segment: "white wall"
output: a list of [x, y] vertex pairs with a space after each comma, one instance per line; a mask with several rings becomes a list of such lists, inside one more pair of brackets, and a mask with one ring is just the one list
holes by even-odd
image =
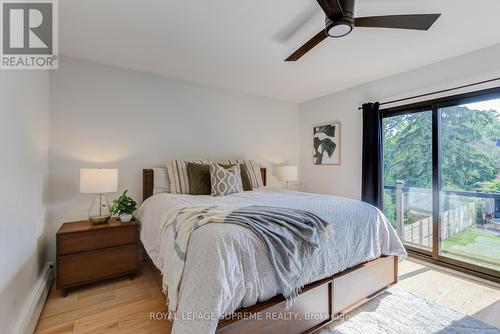
[[142, 168], [162, 167], [169, 158], [187, 159], [196, 158], [253, 158], [264, 163], [299, 162], [299, 114], [298, 105], [266, 98], [243, 94], [173, 79], [86, 62], [70, 58], [61, 58], [59, 70], [51, 72], [50, 198], [49, 214], [52, 230], [56, 230], [62, 222], [77, 219], [85, 219], [92, 195], [79, 194], [79, 169], [83, 167], [113, 167], [119, 169], [119, 190], [129, 189], [130, 195], [138, 200], [142, 200]]
[[9, 333], [30, 298], [46, 258], [46, 207], [47, 197], [46, 192], [48, 175], [49, 97], [49, 74], [45, 71], [17, 71], [5, 70], [0, 73], [0, 150], [1, 160], [0, 187], [1, 219], [0, 226], [0, 332]]
[[[0, 332], [10, 329], [29, 298], [46, 258], [54, 256], [53, 235], [63, 221], [85, 218], [92, 196], [78, 194], [79, 167], [118, 167], [120, 190], [128, 189], [134, 198], [141, 200], [141, 169], [163, 165], [168, 158], [253, 158], [265, 163], [300, 162], [302, 182], [308, 191], [359, 198], [361, 185], [361, 114], [356, 108], [364, 102], [382, 101], [500, 76], [500, 44], [489, 48], [304, 103], [299, 107], [294, 104], [137, 72], [66, 58], [61, 58], [60, 69], [50, 73], [50, 118], [49, 113], [49, 73], [39, 71], [2, 71], [0, 78], [0, 99], [1, 103], [0, 142], [2, 165], [0, 196], [3, 218], [0, 224], [0, 269]], [[342, 165], [335, 167], [317, 167], [312, 164], [312, 125], [335, 120], [342, 121]], [[48, 167], [50, 165], [50, 183], [47, 195]], [[46, 202], [50, 203], [47, 219]]]
[[[376, 81], [344, 91], [306, 102], [300, 105], [301, 142], [301, 175], [302, 181], [307, 191], [350, 197], [359, 199], [361, 195], [361, 179], [362, 117], [358, 107], [365, 102], [386, 101], [418, 94], [431, 92], [493, 78], [500, 77], [500, 44], [461, 56]], [[341, 151], [342, 162], [340, 166], [314, 166], [312, 162], [312, 126], [330, 121], [340, 121], [342, 126]], [[471, 88], [475, 90], [500, 85], [499, 80], [495, 83]], [[455, 91], [447, 95], [462, 93], [471, 89]], [[442, 94], [435, 97], [445, 96]]]

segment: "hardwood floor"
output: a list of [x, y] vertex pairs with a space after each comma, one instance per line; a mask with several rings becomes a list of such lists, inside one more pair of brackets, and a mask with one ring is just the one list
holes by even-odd
[[[70, 290], [67, 297], [63, 298], [61, 293], [53, 287], [49, 295], [34, 333], [170, 333], [171, 323], [166, 320], [150, 320], [150, 313], [165, 312], [166, 308], [163, 297], [150, 268], [147, 264], [142, 262], [139, 273], [133, 281], [123, 277]], [[400, 286], [414, 293], [439, 302], [451, 308], [474, 317], [495, 326], [500, 327], [500, 289], [494, 286], [463, 278], [408, 260], [400, 263]]]
[[165, 300], [156, 282], [150, 267], [146, 263], [141, 263], [140, 270], [134, 280], [130, 280], [128, 277], [118, 278], [86, 286], [70, 289], [67, 296], [63, 298], [62, 293], [56, 290], [53, 284], [35, 331], [40, 334], [47, 333], [169, 333], [171, 326], [168, 320], [150, 320], [150, 312], [166, 312]]
[[420, 262], [416, 262], [412, 260], [400, 262], [399, 273], [399, 281], [398, 286], [431, 300], [434, 300], [455, 310], [474, 317], [482, 321], [500, 328], [500, 288], [492, 283], [487, 284], [481, 283], [476, 280], [469, 279], [427, 266]]

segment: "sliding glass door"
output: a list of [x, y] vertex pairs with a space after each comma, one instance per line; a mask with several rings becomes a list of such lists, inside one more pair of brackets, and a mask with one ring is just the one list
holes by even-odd
[[384, 212], [391, 222], [403, 242], [407, 246], [430, 251], [432, 250], [433, 217], [432, 186], [432, 110], [420, 110], [384, 118], [383, 122], [384, 138]]
[[499, 278], [500, 268], [500, 89], [496, 89], [426, 102], [398, 108], [383, 110], [384, 152], [384, 212], [391, 222], [408, 250], [448, 264]]
[[439, 108], [440, 124], [441, 158], [441, 173], [440, 210], [441, 221], [440, 236], [440, 255], [453, 259], [496, 270], [500, 270], [500, 179], [499, 175], [500, 159], [500, 99], [481, 100], [476, 103], [468, 103]]

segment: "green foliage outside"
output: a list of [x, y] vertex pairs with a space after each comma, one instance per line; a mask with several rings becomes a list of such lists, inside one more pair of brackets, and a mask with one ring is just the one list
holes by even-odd
[[[443, 190], [478, 192], [500, 192], [500, 180], [497, 180], [500, 151], [496, 145], [496, 141], [500, 136], [500, 111], [490, 110], [473, 110], [463, 106], [455, 106], [441, 109], [441, 138], [442, 166], [441, 170], [442, 186]], [[384, 184], [395, 186], [397, 181], [404, 181], [405, 187], [432, 188], [432, 111], [416, 113], [384, 118]], [[391, 222], [395, 222], [396, 208], [394, 191], [386, 190], [384, 210]]]
[[137, 203], [132, 198], [127, 195], [128, 190], [125, 190], [121, 196], [113, 201], [111, 207], [111, 213], [119, 215], [124, 214], [132, 214], [136, 211], [137, 207]]
[[406, 187], [415, 187], [430, 188], [432, 185], [432, 148], [431, 144], [432, 138], [432, 116], [430, 112], [424, 112], [412, 114], [392, 117], [384, 119], [384, 185], [396, 185], [396, 181], [404, 181]]
[[394, 192], [384, 191], [384, 213], [389, 220], [393, 226], [395, 229], [396, 227], [396, 206], [395, 201], [396, 201]]
[[482, 182], [478, 183], [478, 186], [477, 191], [482, 192], [489, 193], [500, 192], [500, 180], [496, 179], [496, 180], [488, 182]]
[[[498, 170], [497, 163], [500, 157], [500, 153], [496, 145], [496, 141], [500, 136], [500, 122], [498, 112], [491, 110], [487, 111], [473, 110], [463, 106], [457, 106], [441, 109], [441, 130], [442, 176], [443, 188], [447, 190], [466, 191], [489, 191], [493, 189], [500, 190], [500, 183], [496, 179]], [[425, 112], [387, 118], [384, 119], [384, 171], [385, 177], [384, 181], [386, 185], [395, 185], [397, 180], [403, 180], [408, 187], [432, 188], [432, 112]]]

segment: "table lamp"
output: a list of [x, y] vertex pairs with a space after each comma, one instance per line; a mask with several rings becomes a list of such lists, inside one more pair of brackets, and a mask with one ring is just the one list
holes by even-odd
[[289, 187], [289, 182], [293, 182], [297, 181], [298, 177], [298, 175], [297, 166], [279, 166], [277, 170], [278, 176], [281, 180], [286, 182], [286, 186], [288, 190]]
[[118, 169], [80, 169], [80, 193], [98, 194], [92, 203], [89, 209], [89, 221], [95, 224], [105, 223], [111, 218], [110, 206], [108, 201], [104, 194], [107, 193], [112, 193], [117, 191], [118, 183]]

